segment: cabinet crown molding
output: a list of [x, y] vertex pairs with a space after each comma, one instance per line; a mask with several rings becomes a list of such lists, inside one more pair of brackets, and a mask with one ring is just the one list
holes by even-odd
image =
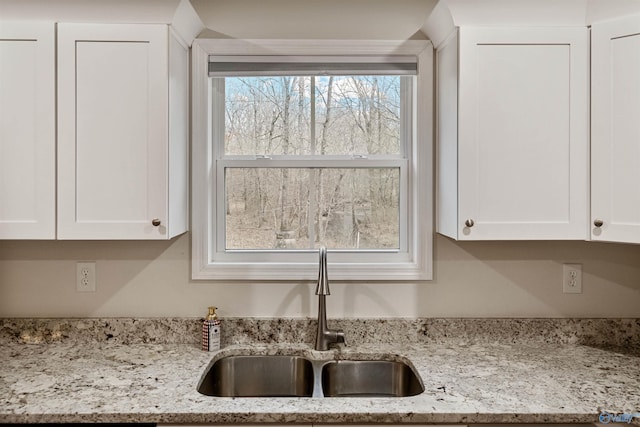
[[167, 24], [172, 26], [174, 30], [189, 47], [196, 36], [204, 29], [204, 25], [189, 0], [131, 0], [114, 2], [110, 0], [89, 1], [79, 0], [0, 0], [0, 7], [2, 14], [0, 21], [41, 21], [75, 23], [110, 23], [145, 24]]
[[632, 0], [439, 0], [420, 29], [433, 43], [436, 48], [451, 36], [456, 27], [471, 26], [548, 27], [582, 27], [589, 26], [593, 23], [629, 15], [640, 14], [640, 2]]

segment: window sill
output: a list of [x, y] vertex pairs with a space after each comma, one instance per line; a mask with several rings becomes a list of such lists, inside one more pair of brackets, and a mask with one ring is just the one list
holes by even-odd
[[[192, 280], [249, 280], [270, 281], [310, 281], [317, 280], [318, 274], [318, 263], [300, 263], [292, 264], [267, 262], [263, 263], [256, 262], [252, 263], [240, 262], [220, 262], [203, 265], [196, 265], [198, 260], [194, 259], [194, 264], [192, 270]], [[328, 268], [329, 280], [336, 281], [420, 281], [432, 279], [432, 273], [427, 267], [426, 263], [400, 262], [385, 264], [353, 263], [329, 263]]]

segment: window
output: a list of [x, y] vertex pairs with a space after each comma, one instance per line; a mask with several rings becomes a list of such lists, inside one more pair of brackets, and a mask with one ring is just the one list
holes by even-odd
[[431, 49], [427, 41], [397, 43], [391, 42], [246, 42], [234, 40], [197, 40], [193, 50], [194, 71], [193, 185], [193, 277], [198, 279], [309, 280], [317, 278], [317, 246], [326, 245], [329, 251], [330, 277], [334, 280], [423, 280], [431, 277], [432, 188]]
[[401, 231], [400, 218], [406, 218], [407, 157], [405, 148], [411, 127], [410, 105], [411, 97], [411, 77], [370, 75], [306, 76], [217, 77], [212, 80], [215, 95], [212, 110], [213, 116], [225, 116], [224, 124], [211, 133], [218, 178], [215, 195], [215, 214], [218, 219], [217, 247], [219, 251], [299, 249], [310, 249], [322, 244], [331, 249], [398, 249], [406, 247], [406, 233]]

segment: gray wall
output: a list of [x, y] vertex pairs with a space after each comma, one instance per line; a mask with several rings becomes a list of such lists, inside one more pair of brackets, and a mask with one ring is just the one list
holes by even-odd
[[[399, 283], [331, 283], [332, 294], [328, 297], [328, 316], [333, 317], [640, 317], [640, 246], [586, 242], [473, 242], [457, 243], [436, 234], [435, 241], [435, 281], [415, 284]], [[188, 233], [170, 242], [56, 242], [0, 241], [0, 317], [123, 317], [204, 316], [208, 304], [218, 305], [221, 316], [290, 317], [314, 317], [317, 309], [314, 283], [227, 283], [195, 282], [190, 280], [190, 239]], [[97, 293], [76, 293], [75, 288], [75, 262], [84, 260], [96, 260]], [[583, 294], [562, 294], [562, 265], [565, 261], [583, 263]]]

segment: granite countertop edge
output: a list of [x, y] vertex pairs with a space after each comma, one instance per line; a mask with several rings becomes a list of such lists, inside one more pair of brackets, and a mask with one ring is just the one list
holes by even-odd
[[[253, 424], [380, 424], [526, 424], [592, 424], [597, 422], [598, 414], [565, 414], [561, 415], [539, 414], [466, 414], [462, 413], [400, 414], [386, 414], [382, 415], [363, 413], [344, 414], [340, 413], [306, 413], [288, 414], [276, 413], [259, 416], [242, 413], [226, 413], [222, 414], [210, 413], [162, 413], [96, 414], [52, 414], [2, 415], [0, 421], [4, 424], [83, 424], [87, 423], [108, 424]], [[635, 421], [630, 425], [639, 425]]]

